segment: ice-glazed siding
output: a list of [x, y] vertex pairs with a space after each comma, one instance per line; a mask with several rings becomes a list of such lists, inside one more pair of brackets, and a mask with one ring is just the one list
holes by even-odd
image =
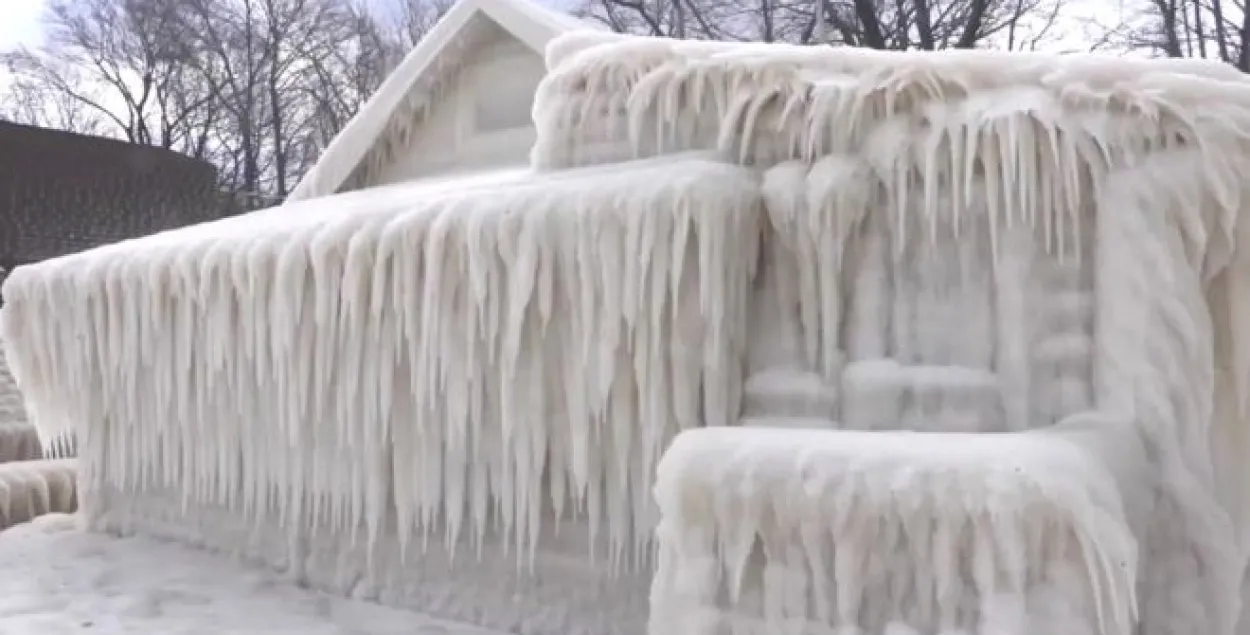
[[382, 170], [376, 184], [389, 184], [453, 172], [526, 164], [535, 136], [535, 131], [530, 114], [535, 90], [544, 73], [544, 65], [542, 57], [495, 24], [495, 37], [475, 52], [430, 114], [429, 119], [415, 132], [408, 148], [399, 154], [396, 161]]

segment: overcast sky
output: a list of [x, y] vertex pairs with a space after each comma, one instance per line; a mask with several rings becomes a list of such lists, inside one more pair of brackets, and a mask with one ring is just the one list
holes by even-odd
[[[3, 9], [0, 21], [0, 53], [21, 45], [39, 45], [41, 38], [41, 15], [48, 0], [0, 0]], [[1095, 17], [1104, 24], [1114, 24], [1126, 0], [1074, 0], [1064, 8], [1065, 18], [1071, 19]], [[1060, 48], [1080, 50], [1088, 45], [1079, 28], [1060, 28], [1067, 36]], [[537, 0], [549, 5], [559, 7], [573, 4], [573, 0]], [[0, 69], [0, 90], [7, 85], [7, 73]], [[373, 3], [385, 4], [387, 0], [368, 0]]]
[[45, 0], [3, 0], [4, 8], [4, 17], [0, 21], [0, 51], [7, 50], [21, 44], [33, 44], [38, 41], [40, 30], [39, 20]]
[[[4, 5], [3, 17], [0, 21], [0, 52], [10, 49], [22, 44], [30, 45], [39, 44], [41, 29], [40, 19], [46, 0], [0, 0], [0, 4]], [[1104, 0], [1100, 2], [1093, 2], [1082, 0], [1065, 7], [1066, 18], [1076, 18], [1078, 13], [1083, 17], [1096, 17], [1102, 22], [1115, 19], [1125, 0]], [[556, 7], [572, 3], [562, 0], [538, 0], [542, 2]]]

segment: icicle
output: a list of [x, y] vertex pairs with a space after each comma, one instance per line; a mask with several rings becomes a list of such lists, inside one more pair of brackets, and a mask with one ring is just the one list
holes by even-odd
[[[298, 576], [311, 538], [376, 547], [384, 539], [391, 505], [403, 558], [417, 557], [419, 549], [444, 548], [459, 560], [466, 540], [476, 556], [494, 535], [532, 565], [547, 526], [546, 500], [561, 514], [565, 500], [580, 495], [595, 524], [604, 522], [612, 567], [645, 565], [654, 515], [649, 497], [652, 468], [671, 435], [700, 424], [698, 394], [726, 412], [737, 412], [738, 376], [726, 362], [742, 354], [760, 211], [754, 177], [734, 167], [680, 159], [585, 175], [563, 174], [527, 186], [469, 179], [458, 189], [440, 184], [388, 188], [306, 203], [304, 213], [265, 211], [46, 263], [10, 277], [2, 325], [14, 366], [48, 432], [60, 434], [62, 421], [91, 421], [80, 428], [87, 492], [115, 486], [125, 496], [142, 497], [154, 483], [171, 489], [189, 514], [200, 504], [223, 504], [260, 526], [272, 512], [287, 530], [290, 564]], [[678, 354], [671, 339], [680, 338], [716, 355]], [[628, 285], [612, 292], [624, 270]], [[614, 471], [599, 471], [610, 455]], [[71, 282], [82, 290], [55, 289]]]

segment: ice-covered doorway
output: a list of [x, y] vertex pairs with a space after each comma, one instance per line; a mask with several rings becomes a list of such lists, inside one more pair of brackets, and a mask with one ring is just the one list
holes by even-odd
[[764, 242], [764, 260], [755, 291], [755, 313], [745, 410], [746, 418], [786, 415], [828, 419], [842, 429], [947, 432], [1004, 432], [1046, 427], [1092, 406], [1091, 364], [1094, 306], [1092, 251], [1094, 229], [1090, 209], [1051, 227], [1030, 217], [988, 211], [982, 182], [969, 183], [961, 200], [948, 187], [928, 194], [937, 197], [926, 210], [925, 192], [919, 189], [908, 199], [896, 200], [865, 166], [845, 157], [826, 158], [812, 169], [812, 179], [829, 179], [834, 198], [808, 200], [807, 166], [793, 162], [770, 170], [765, 185], [773, 232]]
[[[761, 268], [755, 284], [743, 423], [748, 428], [804, 428], [750, 440], [754, 458], [740, 456], [731, 441], [704, 457], [677, 446], [673, 465], [692, 455], [699, 470], [723, 473], [726, 505], [760, 509], [760, 518], [739, 521], [759, 532], [754, 538], [730, 528], [720, 552], [726, 569], [721, 596], [690, 602], [687, 613], [665, 600], [653, 605], [651, 635], [724, 632], [764, 634], [786, 626], [802, 633], [851, 624], [867, 633], [999, 632], [1016, 634], [1030, 618], [1048, 635], [1104, 621], [1109, 633], [1129, 623], [1131, 610], [1117, 594], [1131, 594], [1134, 537], [1115, 525], [1086, 524], [1035, 483], [1016, 480], [1021, 473], [1046, 479], [1046, 460], [1064, 461], [1087, 478], [1113, 518], [1122, 514], [1112, 475], [1059, 444], [1039, 449], [998, 434], [1049, 429], [1066, 418], [1088, 416], [1094, 404], [1096, 222], [1092, 188], [1084, 187], [1067, 213], [1052, 215], [1036, 207], [991, 206], [981, 175], [960, 187], [892, 187], [862, 161], [838, 155], [809, 165], [789, 162], [766, 171], [763, 188], [770, 221], [764, 231]], [[978, 461], [1004, 451], [984, 442], [995, 435], [1022, 456], [1047, 457], [1041, 462], [985, 466]], [[787, 525], [785, 507], [808, 494], [812, 510], [797, 526]], [[1085, 557], [1124, 563], [1125, 570], [1086, 575]], [[662, 563], [653, 598], [698, 585], [667, 581]], [[821, 429], [871, 433], [860, 437], [816, 437]], [[937, 435], [891, 443], [895, 431]], [[690, 617], [712, 607], [713, 620], [695, 624]], [[671, 571], [698, 570], [694, 560], [688, 560]]]

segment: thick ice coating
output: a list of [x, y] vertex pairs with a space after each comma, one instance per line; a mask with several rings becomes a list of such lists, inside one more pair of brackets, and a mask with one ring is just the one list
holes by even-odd
[[7, 282], [3, 326], [15, 373], [44, 436], [73, 429], [81, 436], [85, 492], [107, 486], [133, 496], [150, 487], [174, 488], [189, 505], [226, 505], [250, 516], [277, 509], [288, 528], [321, 525], [372, 541], [381, 531], [397, 531], [402, 542], [483, 540], [492, 525], [524, 555], [532, 549], [543, 524], [574, 510], [591, 519], [591, 532], [605, 538], [612, 566], [636, 562], [652, 528], [650, 478], [660, 453], [677, 430], [736, 417], [747, 298], [762, 212], [752, 173], [732, 166], [691, 160], [665, 161], [537, 178], [390, 188], [310, 202], [142, 239], [17, 270]]
[[[1232, 66], [1195, 59], [1140, 60], [1088, 55], [1009, 54], [993, 51], [893, 51], [625, 37], [609, 33], [581, 32], [563, 35], [548, 46], [549, 71], [536, 96], [533, 116], [539, 133], [531, 158], [536, 169], [553, 169], [691, 149], [717, 150], [730, 159], [766, 165], [797, 157], [813, 162], [825, 154], [857, 150], [867, 159], [911, 164], [939, 154], [957, 153], [952, 169], [962, 169], [976, 147], [1005, 135], [1027, 144], [1032, 137], [1051, 144], [1053, 154], [1141, 152], [1169, 133], [1216, 138], [1229, 132], [1240, 137], [1250, 130], [1244, 105], [1249, 88]], [[1018, 152], [1018, 146], [1001, 146], [1004, 166], [987, 165], [1006, 171], [1017, 161], [1047, 158]], [[1065, 148], [1080, 137], [1091, 137], [1095, 143]], [[1083, 133], [1076, 138], [1057, 133], [1059, 127]]]
[[[1238, 326], [1249, 323], [1245, 173], [1249, 170], [1250, 85], [1230, 67], [1186, 60], [1133, 61], [1081, 56], [1006, 56], [993, 52], [896, 53], [696, 42], [579, 34], [553, 42], [534, 114], [540, 136], [532, 154], [535, 167], [548, 170], [701, 148], [764, 171], [763, 190], [769, 221], [753, 302], [744, 426], [869, 430], [882, 436], [883, 452], [899, 451], [893, 431], [996, 433], [1045, 429], [1077, 416], [1099, 431], [1095, 459], [1116, 476], [1128, 528], [1138, 540], [1141, 564], [1135, 584], [1143, 602], [1140, 624], [1078, 618], [1075, 632], [1234, 633], [1249, 542], [1246, 457], [1247, 339]], [[654, 634], [696, 627], [735, 633], [822, 632], [839, 624], [817, 619], [806, 632], [774, 612], [759, 622], [703, 622], [705, 605], [671, 602], [651, 621]], [[847, 482], [865, 522], [901, 523], [895, 500], [854, 477]], [[940, 628], [881, 609], [910, 596], [886, 596], [869, 603], [882, 611], [859, 625], [876, 634]], [[768, 492], [690, 490], [674, 475], [673, 490], [726, 497], [734, 504], [786, 497], [785, 485]], [[660, 563], [656, 581], [698, 574], [671, 561]], [[1028, 536], [972, 541], [983, 548], [1022, 548]], [[978, 620], [960, 626], [985, 633], [1045, 632], [985, 624]], [[700, 534], [698, 522], [660, 534], [662, 543]], [[981, 596], [969, 590], [947, 598], [949, 610]], [[1033, 433], [1021, 435], [1021, 451], [1043, 451]], [[760, 535], [798, 548], [799, 537]], [[910, 575], [900, 569], [886, 577], [907, 586]], [[828, 447], [841, 451], [841, 434], [829, 432]], [[716, 522], [741, 522], [732, 511]], [[975, 488], [949, 496], [976, 498]], [[793, 588], [788, 603], [807, 596]], [[778, 470], [793, 468], [774, 455]]]
[[[1250, 161], [1250, 84], [1231, 67], [1197, 62], [959, 52], [936, 55], [692, 42], [579, 34], [554, 41], [534, 111], [533, 171], [375, 189], [312, 200], [17, 269], [5, 284], [0, 333], [42, 436], [78, 434], [84, 507], [99, 528], [153, 532], [260, 555], [321, 586], [535, 635], [636, 635], [647, 627], [634, 596], [652, 569], [653, 471], [670, 439], [682, 432], [662, 466], [651, 635], [931, 635], [1248, 635], [1241, 599], [1250, 551], [1250, 225], [1244, 217]], [[688, 149], [702, 154], [619, 163]]]

